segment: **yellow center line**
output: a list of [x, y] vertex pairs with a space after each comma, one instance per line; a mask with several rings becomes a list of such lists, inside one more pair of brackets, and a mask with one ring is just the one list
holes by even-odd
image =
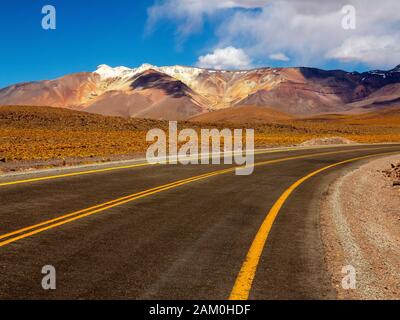
[[[142, 163], [129, 165], [112, 167], [100, 169], [95, 169], [91, 170], [74, 172], [56, 175], [46, 176], [26, 179], [14, 181], [4, 182], [0, 183], [0, 187], [15, 185], [30, 183], [51, 180], [59, 179], [69, 177], [99, 173], [114, 171], [119, 170], [135, 168], [140, 167], [151, 166], [163, 164], [167, 164], [167, 161], [164, 161], [158, 164]], [[290, 148], [283, 150], [275, 150], [259, 151], [255, 150], [254, 155], [262, 154], [266, 154], [282, 152], [290, 151], [303, 150], [296, 148]], [[306, 150], [316, 150], [314, 149], [303, 149]], [[202, 158], [205, 157], [200, 155]], [[211, 154], [207, 157], [212, 156]], [[220, 156], [223, 157], [223, 154]]]
[[248, 300], [250, 292], [256, 273], [262, 253], [263, 252], [274, 222], [280, 211], [283, 205], [293, 192], [302, 184], [306, 181], [324, 171], [341, 165], [368, 158], [378, 156], [396, 153], [399, 151], [395, 152], [389, 152], [378, 154], [363, 156], [339, 162], [333, 164], [317, 170], [303, 177], [290, 186], [279, 198], [275, 203], [266, 216], [255, 237], [248, 252], [237, 277], [229, 298], [229, 300]]
[[[7, 239], [1, 242], [0, 243], [0, 247], [19, 240], [42, 232], [91, 215], [102, 212], [111, 208], [139, 199], [184, 185], [211, 177], [228, 173], [235, 171], [238, 167], [233, 167], [216, 171], [196, 176], [166, 184], [109, 201], [104, 203], [71, 213], [17, 230], [6, 234], [0, 235], [0, 240]], [[326, 155], [350, 152], [387, 149], [385, 148], [368, 148], [366, 149], [357, 149], [338, 151], [327, 152], [282, 158], [255, 163], [254, 166], [259, 166], [278, 163], [288, 161]], [[242, 166], [238, 168], [242, 168], [245, 166]]]
[[[2, 235], [0, 235], [0, 240], [11, 236], [17, 234], [39, 227], [54, 222], [68, 218], [72, 216], [80, 214], [92, 210], [104, 207], [108, 205], [114, 204], [124, 200], [139, 196], [156, 190], [164, 188], [171, 185], [176, 185], [176, 181], [172, 183], [160, 186], [146, 190], [133, 194], [123, 197], [119, 198], [97, 205], [68, 214], [52, 219], [18, 230], [13, 232]], [[194, 178], [190, 178], [180, 181], [182, 182], [189, 182]], [[197, 177], [205, 177], [209, 175], [209, 173]]]
[[[0, 183], [0, 187], [14, 185], [36, 182], [58, 179], [83, 175], [87, 175], [96, 173], [100, 173], [113, 171], [141, 167], [159, 165], [163, 164], [167, 164], [167, 161], [163, 161], [158, 164], [146, 163], [148, 162], [136, 164], [121, 166], [112, 167], [100, 169], [95, 169], [91, 170], [74, 172], [70, 173], [48, 176], [33, 178], [26, 179], [14, 181]], [[253, 154], [258, 154], [271, 153], [280, 152], [277, 150], [272, 150], [274, 151], [256, 152]], [[291, 151], [296, 149], [289, 149], [286, 151]]]
[[[25, 228], [25, 230], [29, 230], [33, 229], [33, 231], [8, 239], [4, 241], [0, 242], [0, 247], [4, 246], [8, 244], [31, 236], [45, 231], [83, 218], [112, 208], [126, 203], [158, 193], [164, 191], [195, 181], [206, 178], [204, 177], [198, 177], [198, 178], [172, 185], [149, 192], [130, 197], [126, 199], [100, 208], [95, 210], [89, 211], [83, 214], [73, 216], [74, 217], [55, 223], [51, 224], [39, 229], [35, 229], [33, 227]], [[5, 238], [14, 234], [18, 234], [23, 231], [19, 230], [17, 231], [3, 236], [0, 238]], [[46, 222], [39, 225], [45, 225], [49, 223]], [[207, 176], [215, 175], [217, 174], [210, 174]], [[71, 216], [74, 214], [67, 215]]]
[[139, 164], [138, 164], [122, 166], [107, 168], [100, 169], [96, 169], [85, 171], [75, 172], [57, 175], [40, 177], [14, 181], [0, 183], [0, 187], [13, 185], [29, 183], [34, 182], [44, 181], [57, 179], [82, 175], [88, 175], [90, 174], [106, 172], [118, 170], [134, 168], [139, 167], [148, 166], [152, 164], [145, 163], [141, 163]]

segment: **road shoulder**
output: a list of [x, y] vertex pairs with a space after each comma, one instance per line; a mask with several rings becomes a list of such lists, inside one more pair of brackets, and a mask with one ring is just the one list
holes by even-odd
[[[325, 250], [325, 258], [330, 275], [332, 284], [336, 290], [339, 299], [398, 299], [400, 292], [400, 187], [394, 187], [392, 179], [382, 172], [391, 168], [391, 164], [400, 163], [400, 156], [396, 155], [375, 160], [361, 166], [335, 180], [331, 185], [321, 204], [321, 234]], [[349, 268], [342, 270], [348, 266], [354, 267], [356, 274], [356, 289], [343, 289], [342, 280], [351, 273]]]

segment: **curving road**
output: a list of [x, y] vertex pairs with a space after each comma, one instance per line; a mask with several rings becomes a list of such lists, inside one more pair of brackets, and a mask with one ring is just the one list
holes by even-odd
[[[400, 145], [361, 145], [356, 146], [287, 150], [257, 154], [255, 172], [249, 176], [236, 176], [230, 166], [218, 165], [197, 166], [124, 164], [118, 166], [74, 169], [0, 178], [0, 299], [43, 299], [229, 299], [335, 299], [335, 292], [331, 285], [325, 268], [323, 248], [320, 237], [318, 202], [329, 183], [344, 171], [369, 160], [369, 156], [377, 156], [391, 152], [400, 152]], [[49, 292], [41, 289], [42, 269], [46, 265], [55, 266], [57, 273], [57, 289]], [[288, 190], [292, 191], [280, 203], [274, 219], [268, 214], [279, 198]], [[298, 179], [314, 174], [300, 184]], [[297, 182], [296, 189], [288, 189]], [[340, 163], [349, 159], [355, 159], [350, 162]], [[315, 172], [323, 167], [327, 170]]]

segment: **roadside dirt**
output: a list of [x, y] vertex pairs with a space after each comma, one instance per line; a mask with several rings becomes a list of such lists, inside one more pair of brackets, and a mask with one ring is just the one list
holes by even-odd
[[357, 142], [341, 137], [324, 137], [322, 138], [317, 138], [306, 141], [300, 144], [300, 146], [310, 146], [329, 145], [350, 144], [354, 144]]
[[70, 157], [62, 159], [36, 160], [26, 160], [2, 162], [0, 158], [0, 175], [3, 174], [17, 172], [27, 172], [36, 170], [47, 169], [59, 168], [64, 167], [71, 167], [81, 165], [95, 164], [110, 163], [116, 161], [125, 161], [141, 159], [145, 158], [145, 153], [135, 153], [137, 154], [117, 155], [112, 155], [105, 157]]
[[[372, 161], [336, 180], [330, 187], [326, 197], [322, 202], [321, 219], [322, 238], [324, 243], [326, 254], [326, 261], [331, 277], [332, 284], [336, 288], [339, 299], [400, 299], [400, 186], [396, 185], [400, 177], [400, 156], [396, 155]], [[353, 266], [356, 272], [356, 288], [344, 290], [341, 282], [348, 273], [341, 269], [347, 266]]]

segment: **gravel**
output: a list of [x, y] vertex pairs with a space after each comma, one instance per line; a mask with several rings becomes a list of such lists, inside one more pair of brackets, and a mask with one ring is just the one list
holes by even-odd
[[[400, 167], [400, 156], [396, 155], [372, 161], [336, 180], [330, 187], [326, 197], [323, 201], [321, 211], [322, 235], [326, 253], [326, 260], [331, 277], [332, 284], [336, 288], [339, 299], [400, 299], [400, 187], [393, 185], [397, 175], [393, 171]], [[345, 274], [341, 273], [343, 266], [352, 265], [356, 271], [356, 290], [346, 290], [342, 288], [342, 280]]]

